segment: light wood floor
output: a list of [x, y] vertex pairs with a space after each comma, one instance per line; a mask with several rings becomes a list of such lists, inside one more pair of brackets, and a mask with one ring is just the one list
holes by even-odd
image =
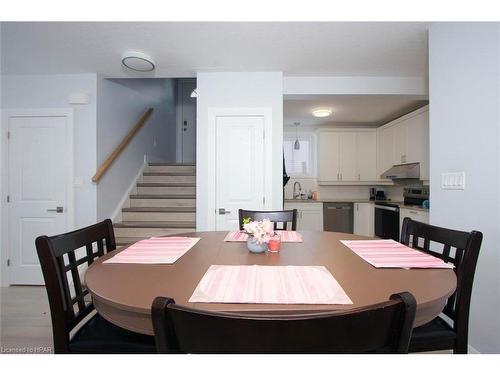
[[52, 353], [53, 349], [50, 313], [45, 287], [33, 286], [12, 286], [10, 287], [2, 287], [0, 297], [0, 353]]

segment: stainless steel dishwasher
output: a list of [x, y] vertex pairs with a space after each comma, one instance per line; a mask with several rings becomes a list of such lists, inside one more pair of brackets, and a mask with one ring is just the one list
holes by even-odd
[[345, 203], [325, 202], [323, 205], [323, 216], [324, 224], [323, 222], [324, 231], [340, 232], [349, 233], [353, 234], [353, 203]]

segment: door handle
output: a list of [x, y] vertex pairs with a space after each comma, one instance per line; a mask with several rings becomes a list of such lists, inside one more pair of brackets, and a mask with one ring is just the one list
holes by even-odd
[[47, 209], [47, 212], [50, 212], [63, 213], [63, 207], [61, 206], [59, 206], [54, 209]]
[[219, 208], [219, 215], [229, 214], [232, 212], [230, 211], [229, 211], [224, 208]]

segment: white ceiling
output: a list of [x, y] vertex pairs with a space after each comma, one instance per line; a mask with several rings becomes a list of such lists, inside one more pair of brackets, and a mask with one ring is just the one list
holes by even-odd
[[[333, 96], [327, 95], [313, 95], [305, 96], [292, 95], [285, 96], [283, 113], [285, 126], [295, 125], [293, 124], [299, 121], [301, 126], [335, 126], [339, 127], [362, 126], [379, 126], [421, 107], [428, 103], [425, 97], [419, 96], [364, 95]], [[318, 108], [330, 108], [333, 112], [331, 116], [323, 118], [317, 118], [312, 115], [312, 111]]]
[[283, 71], [285, 75], [427, 76], [427, 31], [430, 23], [417, 22], [399, 23], [380, 22], [352, 23], [330, 22], [300, 23], [213, 23], [147, 22], [125, 23], [120, 22], [72, 23], [37, 22], [33, 23], [4, 23], [2, 25], [2, 73], [7, 74], [31, 74], [82, 73], [95, 72], [117, 78], [135, 76], [123, 69], [120, 62], [122, 54], [129, 50], [145, 52], [155, 59], [157, 68], [154, 74], [142, 75], [150, 77], [184, 77], [195, 76], [197, 71]]

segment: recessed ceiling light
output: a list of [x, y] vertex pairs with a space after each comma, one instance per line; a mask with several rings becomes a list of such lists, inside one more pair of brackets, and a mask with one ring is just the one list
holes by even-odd
[[331, 109], [327, 109], [321, 108], [323, 109], [317, 109], [312, 111], [313, 116], [318, 117], [327, 117], [331, 115], [332, 114], [332, 110]]
[[122, 56], [122, 64], [126, 67], [132, 70], [140, 72], [149, 72], [155, 70], [155, 64], [152, 58], [144, 53], [138, 52], [128, 52]]

